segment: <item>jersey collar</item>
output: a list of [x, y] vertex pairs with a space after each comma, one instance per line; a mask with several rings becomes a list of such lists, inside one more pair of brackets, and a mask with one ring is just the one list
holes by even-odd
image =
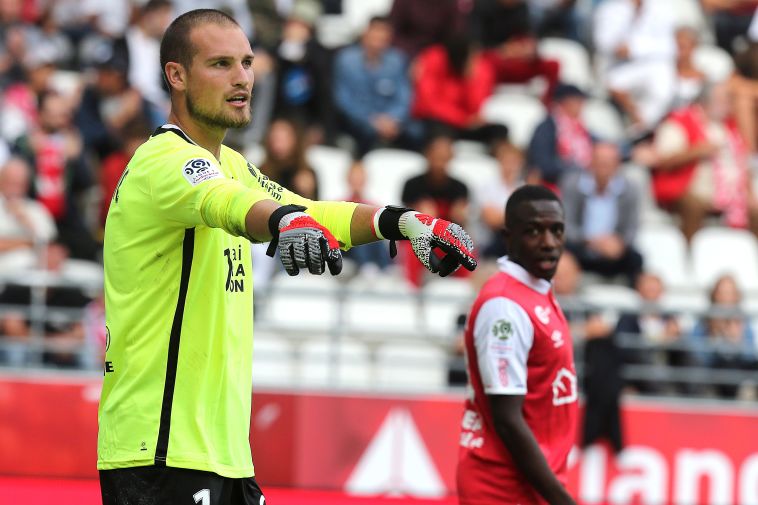
[[533, 276], [524, 269], [521, 265], [509, 260], [507, 256], [504, 256], [498, 259], [498, 266], [501, 272], [503, 272], [514, 278], [525, 285], [543, 295], [547, 295], [552, 287], [552, 283], [544, 279], [541, 279]]
[[174, 124], [170, 123], [166, 123], [155, 130], [152, 136], [156, 136], [168, 132], [172, 132], [178, 135], [187, 142], [194, 145], [199, 145], [191, 139], [180, 127]]

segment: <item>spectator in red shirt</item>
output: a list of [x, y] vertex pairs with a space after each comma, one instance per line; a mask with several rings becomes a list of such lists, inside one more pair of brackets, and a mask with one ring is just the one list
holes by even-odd
[[122, 142], [121, 148], [112, 153], [104, 159], [101, 166], [100, 181], [100, 186], [102, 193], [100, 224], [104, 227], [107, 214], [113, 194], [124, 171], [127, 165], [137, 148], [150, 137], [150, 130], [146, 122], [142, 121], [134, 121], [124, 126], [121, 134]]
[[496, 141], [508, 139], [508, 128], [503, 125], [486, 123], [480, 115], [480, 109], [483, 103], [492, 93], [495, 82], [494, 66], [480, 54], [474, 52], [468, 40], [462, 35], [454, 35], [442, 44], [429, 47], [420, 54], [417, 61], [414, 91], [415, 96], [412, 111], [413, 116], [425, 121], [428, 129], [442, 125], [455, 131], [457, 137], [472, 140], [483, 141], [493, 145]]
[[495, 67], [496, 82], [523, 84], [538, 76], [547, 80], [548, 86], [542, 99], [548, 104], [559, 79], [560, 63], [555, 60], [542, 58], [537, 51], [537, 39], [530, 25], [529, 8], [525, 0], [479, 0], [475, 5], [472, 15], [472, 36], [486, 49], [485, 54]]

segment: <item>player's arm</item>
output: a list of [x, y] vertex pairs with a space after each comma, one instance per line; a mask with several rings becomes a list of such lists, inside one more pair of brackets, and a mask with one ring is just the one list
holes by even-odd
[[510, 453], [515, 464], [535, 490], [551, 505], [575, 504], [574, 500], [552, 472], [533, 434], [525, 420], [522, 411], [524, 395], [488, 395], [495, 428], [499, 436]]
[[[164, 166], [149, 173], [147, 190], [150, 194], [157, 213], [168, 222], [173, 222], [178, 227], [190, 228], [199, 225], [222, 229], [231, 235], [244, 237], [254, 242], [262, 242], [277, 238], [282, 245], [292, 245], [287, 256], [281, 255], [288, 272], [293, 275], [303, 268], [315, 274], [324, 273], [326, 264], [334, 275], [341, 270], [341, 256], [337, 241], [330, 232], [303, 211], [304, 207], [284, 206], [275, 201], [274, 195], [255, 187], [250, 187], [235, 179], [227, 177], [223, 174], [217, 162], [202, 149], [187, 148], [180, 159], [172, 159]], [[128, 186], [129, 179], [126, 175], [124, 179]]]
[[[467, 233], [457, 224], [422, 214], [410, 209], [390, 206], [382, 208], [349, 202], [321, 201], [308, 200], [274, 183], [264, 176], [254, 167], [248, 164], [248, 170], [252, 176], [251, 185], [263, 189], [283, 204], [300, 206], [321, 225], [331, 232], [343, 249], [383, 239], [391, 240], [390, 252], [394, 255], [394, 240], [409, 240], [416, 255], [427, 269], [442, 276], [449, 275], [462, 265], [469, 270], [476, 268], [476, 261], [473, 256], [473, 243]], [[442, 258], [433, 253], [433, 249], [439, 249], [444, 254]], [[279, 248], [280, 254], [282, 250], [280, 242]]]
[[495, 430], [512, 457], [514, 463], [534, 489], [551, 505], [574, 504], [573, 500], [550, 468], [531, 430], [524, 419], [522, 408], [527, 389], [527, 363], [534, 336], [534, 329], [528, 314], [512, 300], [500, 296], [484, 303], [474, 323], [474, 339], [483, 387], [490, 404]]

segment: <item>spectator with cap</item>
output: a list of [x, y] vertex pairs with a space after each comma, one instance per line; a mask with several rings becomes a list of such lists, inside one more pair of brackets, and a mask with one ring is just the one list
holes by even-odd
[[590, 164], [592, 153], [592, 138], [580, 119], [586, 97], [586, 94], [576, 86], [568, 84], [561, 84], [555, 89], [554, 102], [546, 118], [536, 127], [527, 151], [527, 165], [530, 170], [534, 170], [544, 183], [555, 187], [559, 186], [563, 177], [573, 172], [584, 170]]
[[95, 62], [96, 72], [95, 81], [84, 89], [80, 103], [75, 115], [75, 123], [82, 135], [86, 149], [103, 159], [119, 147], [119, 138], [123, 127], [129, 122], [142, 119], [149, 124], [149, 106], [137, 89], [129, 85], [128, 78], [129, 67], [126, 55], [114, 44], [105, 44], [99, 52], [99, 60]]
[[564, 178], [561, 189], [566, 221], [566, 247], [576, 258], [582, 269], [608, 277], [623, 275], [629, 285], [633, 286], [642, 269], [642, 257], [633, 246], [639, 224], [640, 204], [639, 189], [620, 172], [621, 155], [618, 146], [612, 143], [600, 141], [593, 146], [591, 163], [586, 171], [572, 173]]
[[391, 25], [386, 17], [377, 16], [371, 19], [358, 44], [343, 49], [337, 52], [334, 69], [334, 96], [337, 110], [345, 121], [345, 131], [355, 139], [359, 157], [378, 145], [397, 145], [401, 147], [412, 147], [417, 144], [419, 135], [416, 126], [410, 120], [411, 86], [408, 77], [407, 60], [400, 51], [390, 46], [393, 34]]

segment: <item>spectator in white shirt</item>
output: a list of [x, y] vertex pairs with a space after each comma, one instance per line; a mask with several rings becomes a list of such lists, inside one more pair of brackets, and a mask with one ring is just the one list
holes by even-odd
[[159, 65], [140, 64], [142, 62], [159, 61], [160, 41], [168, 25], [172, 19], [172, 4], [170, 0], [150, 0], [139, 12], [136, 23], [127, 30], [125, 38], [129, 61], [128, 80], [131, 86], [138, 90], [151, 107], [151, 114], [159, 117], [151, 118], [153, 123], [162, 124], [166, 119], [169, 107], [169, 100], [168, 95], [162, 84], [162, 71]]
[[28, 197], [31, 176], [29, 165], [21, 158], [13, 157], [8, 160], [0, 170], [0, 271], [9, 271], [33, 266], [36, 262], [35, 244], [48, 242], [56, 236], [56, 227], [50, 214], [44, 206], [35, 200]]
[[668, 2], [649, 0], [606, 0], [596, 11], [593, 35], [601, 72], [613, 96], [629, 116], [636, 133], [652, 129], [668, 111], [674, 87], [676, 46], [675, 41], [675, 23]]

